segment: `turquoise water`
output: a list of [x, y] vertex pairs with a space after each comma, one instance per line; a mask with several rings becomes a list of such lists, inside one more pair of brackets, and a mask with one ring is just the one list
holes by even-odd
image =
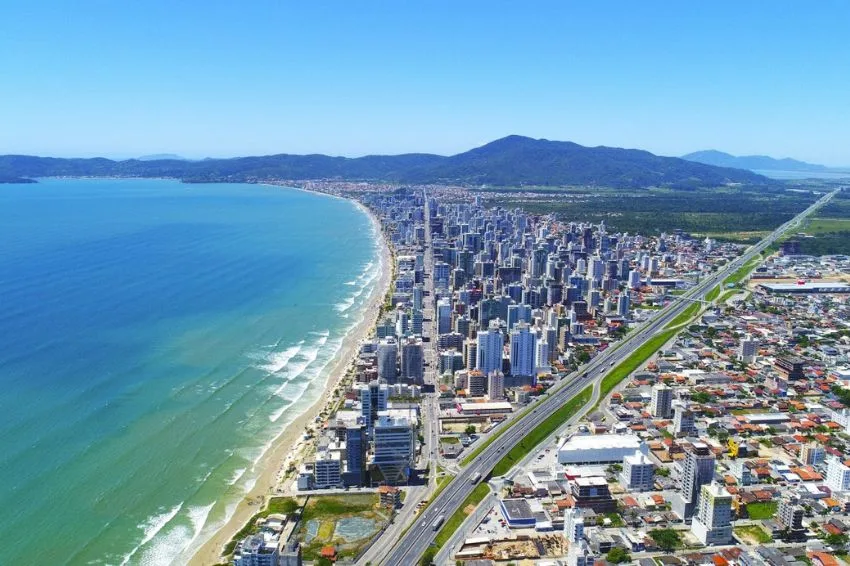
[[113, 564], [165, 564], [185, 561], [185, 552], [225, 520], [237, 500], [254, 482], [253, 466], [277, 433], [321, 393], [327, 368], [347, 332], [363, 319], [363, 305], [377, 281], [380, 266], [376, 235], [368, 217], [348, 201], [277, 187], [225, 184], [187, 185], [165, 180], [50, 180], [33, 185], [0, 185], [0, 409], [3, 430], [0, 455], [0, 564]]

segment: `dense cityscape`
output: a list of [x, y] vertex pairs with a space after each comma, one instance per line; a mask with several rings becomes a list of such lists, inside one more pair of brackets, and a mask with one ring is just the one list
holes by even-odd
[[[275, 496], [289, 512], [261, 516], [235, 544], [234, 565], [299, 564], [303, 561], [375, 564], [422, 563], [480, 565], [517, 562], [584, 566], [602, 561], [650, 564], [831, 564], [847, 545], [846, 493], [850, 493], [850, 469], [846, 441], [850, 417], [843, 388], [850, 377], [847, 287], [848, 256], [799, 256], [795, 239], [774, 240], [831, 198], [830, 193], [757, 247], [693, 237], [679, 229], [653, 236], [609, 232], [606, 227], [483, 205], [479, 196], [460, 189], [314, 183], [304, 188], [360, 199], [379, 220], [393, 256], [393, 278], [372, 337], [363, 342], [332, 403], [306, 432], [300, 454], [291, 462]], [[555, 392], [570, 391], [562, 412], [543, 415], [513, 445], [496, 449], [496, 465], [472, 472], [481, 456]], [[624, 357], [608, 359], [674, 307], [676, 316]], [[450, 514], [431, 510], [442, 490], [469, 483], [469, 497], [453, 503]], [[421, 552], [404, 543], [414, 532], [429, 534]], [[322, 497], [335, 502], [325, 516], [318, 511]]]

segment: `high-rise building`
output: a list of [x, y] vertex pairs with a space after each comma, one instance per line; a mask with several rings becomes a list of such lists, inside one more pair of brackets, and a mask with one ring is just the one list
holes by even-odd
[[436, 311], [438, 324], [438, 334], [444, 334], [452, 331], [451, 325], [452, 321], [451, 315], [452, 313], [452, 307], [450, 299], [446, 298], [442, 298], [437, 301], [437, 307]]
[[468, 373], [467, 379], [468, 381], [468, 393], [470, 397], [478, 397], [483, 396], [486, 392], [488, 383], [487, 378], [482, 370], [473, 370]]
[[551, 370], [550, 353], [549, 344], [546, 339], [539, 339], [536, 344], [535, 357], [535, 374], [542, 373], [547, 373]]
[[649, 491], [653, 489], [654, 485], [654, 476], [655, 470], [653, 464], [643, 452], [637, 451], [634, 454], [626, 456], [623, 460], [622, 471], [620, 475], [620, 482], [626, 490], [641, 491]]
[[581, 508], [572, 507], [564, 511], [564, 525], [563, 532], [564, 536], [569, 542], [571, 546], [584, 539], [584, 512]]
[[689, 436], [694, 436], [697, 432], [693, 412], [683, 404], [680, 403], [675, 405], [674, 412], [673, 434], [678, 437]]
[[732, 497], [725, 488], [715, 483], [701, 486], [698, 508], [693, 520], [691, 529], [696, 538], [704, 545], [718, 545], [727, 544], [732, 541], [732, 527], [731, 523], [732, 511]]
[[342, 476], [343, 484], [349, 486], [363, 485], [364, 480], [365, 460], [367, 445], [364, 425], [352, 425], [345, 428], [345, 451], [346, 455], [345, 464], [345, 471]]
[[846, 466], [838, 457], [832, 457], [828, 462], [826, 480], [825, 484], [833, 493], [838, 493], [850, 491], [850, 467]]
[[405, 382], [421, 385], [424, 381], [424, 350], [422, 341], [414, 338], [409, 338], [402, 344], [401, 353], [401, 377]]
[[715, 456], [704, 442], [695, 442], [683, 461], [683, 470], [681, 476], [681, 493], [673, 498], [673, 511], [684, 519], [690, 518], [695, 510], [702, 487], [712, 482], [715, 471]]
[[526, 304], [512, 304], [507, 306], [507, 326], [508, 330], [512, 330], [516, 325], [517, 323], [522, 322], [531, 323], [531, 306]]
[[411, 316], [411, 321], [410, 325], [411, 333], [420, 337], [423, 333], [423, 325], [424, 319], [423, 312], [418, 309], [414, 309]]
[[466, 369], [471, 370], [476, 368], [478, 361], [477, 357], [478, 347], [477, 340], [468, 339], [464, 343], [464, 357]]
[[747, 334], [744, 339], [741, 340], [739, 354], [739, 359], [745, 363], [751, 363], [755, 358], [758, 345], [757, 341], [753, 339], [751, 335]]
[[802, 445], [800, 452], [800, 459], [803, 464], [812, 466], [821, 463], [825, 457], [825, 448], [819, 443], [815, 441]]
[[633, 290], [638, 290], [641, 286], [641, 275], [639, 271], [635, 270], [630, 270], [628, 278], [628, 287]]
[[398, 342], [393, 338], [388, 337], [379, 341], [377, 348], [377, 364], [378, 378], [389, 383], [395, 383], [397, 378]]
[[650, 413], [653, 417], [662, 418], [670, 418], [671, 410], [673, 395], [673, 390], [664, 383], [659, 383], [652, 387]]
[[628, 292], [623, 292], [618, 296], [617, 305], [617, 312], [618, 316], [627, 317], [629, 313], [630, 305], [630, 298]]
[[278, 566], [279, 560], [278, 540], [274, 539], [267, 539], [263, 532], [246, 537], [236, 548], [233, 562], [234, 566]]
[[490, 325], [487, 331], [479, 332], [477, 338], [477, 359], [475, 368], [487, 375], [492, 371], [502, 370], [503, 345], [503, 336], [497, 321], [491, 321]]
[[414, 448], [414, 435], [410, 422], [405, 418], [392, 418], [384, 414], [379, 416], [374, 428], [374, 449], [372, 459], [372, 464], [377, 473], [373, 475], [373, 481], [376, 479], [390, 485], [397, 485], [406, 483], [409, 478], [410, 468], [413, 462]]
[[530, 331], [530, 326], [526, 323], [520, 323], [510, 332], [510, 351], [511, 373], [514, 376], [532, 376], [536, 375], [535, 360], [535, 355], [537, 336]]
[[342, 463], [340, 459], [340, 453], [337, 451], [321, 451], [317, 453], [314, 465], [314, 486], [318, 489], [326, 489], [340, 486], [342, 483]]
[[439, 371], [440, 375], [449, 374], [454, 374], [455, 372], [464, 368], [464, 358], [462, 353], [454, 350], [440, 352], [439, 365]]
[[387, 410], [387, 404], [389, 396], [389, 389], [386, 383], [380, 383], [375, 380], [367, 384], [363, 383], [359, 383], [354, 387], [357, 391], [361, 405], [361, 417], [368, 430], [372, 430], [374, 421], [377, 419], [378, 412]]
[[501, 371], [496, 371], [490, 372], [487, 377], [487, 392], [490, 399], [504, 399], [505, 380], [504, 375]]
[[805, 511], [802, 506], [790, 497], [786, 496], [781, 499], [779, 505], [777, 513], [777, 518], [779, 523], [787, 533], [787, 538], [791, 540], [804, 540], [806, 537], [806, 529], [803, 524]]

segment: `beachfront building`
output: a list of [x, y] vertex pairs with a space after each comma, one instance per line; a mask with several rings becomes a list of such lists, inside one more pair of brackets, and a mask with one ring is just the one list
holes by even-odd
[[377, 365], [378, 379], [390, 383], [394, 383], [397, 379], [398, 343], [394, 338], [388, 337], [379, 341], [377, 348]]
[[363, 383], [359, 383], [355, 385], [355, 391], [357, 392], [361, 407], [361, 418], [368, 431], [372, 431], [374, 421], [376, 420], [379, 412], [387, 410], [387, 404], [389, 396], [389, 389], [386, 383], [380, 383], [374, 380], [367, 384]]
[[407, 383], [411, 383], [421, 385], [424, 379], [424, 350], [422, 341], [415, 338], [409, 338], [401, 345], [401, 379]]

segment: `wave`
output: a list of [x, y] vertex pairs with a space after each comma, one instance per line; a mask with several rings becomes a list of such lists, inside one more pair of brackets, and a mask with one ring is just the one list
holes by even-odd
[[333, 307], [337, 312], [344, 313], [354, 305], [355, 301], [355, 296], [351, 296], [338, 303]]
[[150, 541], [179, 513], [183, 506], [184, 502], [181, 502], [170, 510], [151, 517], [143, 523], [137, 526], [144, 531], [144, 535], [142, 541], [131, 550], [123, 559], [121, 563], [122, 566], [126, 565], [139, 550]]
[[273, 352], [267, 355], [266, 358], [265, 363], [259, 366], [259, 368], [269, 373], [274, 374], [284, 370], [292, 359], [301, 351], [304, 341], [302, 340], [295, 345], [287, 348], [280, 352]]

